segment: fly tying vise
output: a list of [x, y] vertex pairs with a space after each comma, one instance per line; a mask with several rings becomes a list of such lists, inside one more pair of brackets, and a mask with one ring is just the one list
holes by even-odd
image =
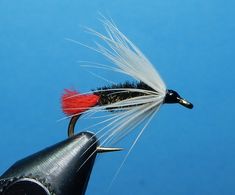
[[104, 35], [89, 28], [90, 32], [100, 38], [108, 46], [97, 44], [97, 47], [92, 49], [100, 53], [113, 63], [110, 66], [96, 63], [91, 63], [88, 67], [98, 68], [115, 71], [129, 76], [136, 80], [135, 82], [127, 82], [120, 84], [115, 84], [94, 90], [90, 93], [81, 94], [74, 90], [66, 90], [62, 97], [62, 108], [64, 113], [71, 118], [68, 129], [68, 136], [70, 137], [74, 135], [74, 127], [79, 117], [84, 113], [96, 113], [102, 111], [107, 111], [112, 114], [111, 118], [107, 120], [108, 124], [99, 131], [104, 131], [103, 136], [106, 136], [102, 144], [118, 141], [143, 122], [147, 121], [143, 128], [140, 132], [138, 136], [139, 137], [154, 115], [159, 109], [162, 104], [178, 103], [190, 109], [193, 109], [193, 104], [182, 98], [176, 91], [167, 89], [164, 82], [155, 68], [144, 55], [117, 27], [114, 23], [104, 18], [102, 22], [106, 31], [107, 35]]

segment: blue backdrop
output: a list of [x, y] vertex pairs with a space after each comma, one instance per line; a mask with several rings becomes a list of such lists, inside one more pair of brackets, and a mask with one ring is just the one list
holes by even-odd
[[[195, 106], [193, 110], [189, 110], [177, 105], [164, 105], [146, 130], [127, 160], [112, 187], [108, 190], [109, 185], [124, 156], [123, 152], [112, 154], [100, 155], [96, 162], [87, 191], [87, 195], [102, 194], [110, 194], [115, 195], [124, 194], [193, 195], [223, 194], [230, 195], [235, 194], [235, 161], [234, 102], [235, 97], [234, 80], [234, 54], [235, 14], [234, 10], [235, 2], [231, 0], [224, 1], [214, 0], [124, 0], [114, 1], [96, 0], [92, 1], [80, 0], [60, 1], [0, 0], [0, 138], [0, 173], [2, 173], [15, 161], [66, 138], [66, 131], [68, 120], [58, 121], [63, 115], [60, 108], [60, 97], [64, 88], [74, 88], [84, 91], [103, 86], [105, 82], [95, 77], [79, 66], [77, 60], [87, 60], [101, 62], [105, 62], [104, 58], [96, 53], [82, 46], [69, 42], [64, 38], [70, 38], [91, 45], [94, 38], [84, 32], [83, 26], [88, 26], [102, 31], [102, 26], [98, 20], [99, 12], [107, 16], [111, 16], [118, 26], [143, 52], [157, 68], [169, 88], [175, 89], [184, 97], [193, 102]], [[102, 76], [124, 81], [124, 78], [116, 76], [109, 72]], [[120, 147], [130, 141], [128, 136], [120, 143]]]

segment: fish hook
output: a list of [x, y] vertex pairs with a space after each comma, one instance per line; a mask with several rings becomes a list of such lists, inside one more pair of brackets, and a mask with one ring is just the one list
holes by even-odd
[[[76, 115], [72, 116], [68, 126], [68, 131], [67, 131], [69, 139], [70, 138], [74, 136], [74, 132], [76, 131], [74, 131], [77, 120], [80, 118], [81, 114]], [[108, 147], [104, 147], [98, 146], [96, 150], [97, 153], [104, 153], [109, 152], [120, 151], [124, 149], [122, 148]]]
[[81, 115], [82, 114], [77, 114], [79, 115], [72, 116], [68, 126], [68, 132], [67, 130], [68, 136], [69, 138], [73, 136], [74, 136], [74, 132], [75, 126], [77, 121]]

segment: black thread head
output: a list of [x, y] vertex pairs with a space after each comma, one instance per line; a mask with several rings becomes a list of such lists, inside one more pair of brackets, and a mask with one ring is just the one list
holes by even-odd
[[167, 90], [166, 95], [164, 101], [164, 103], [170, 103], [168, 104], [174, 103], [178, 103], [190, 109], [194, 108], [193, 107], [193, 104], [182, 98], [180, 96], [176, 91], [172, 90]]

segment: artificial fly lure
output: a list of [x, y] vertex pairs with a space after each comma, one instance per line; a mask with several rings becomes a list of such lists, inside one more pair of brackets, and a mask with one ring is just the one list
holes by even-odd
[[98, 139], [102, 140], [101, 144], [110, 144], [115, 143], [120, 140], [142, 123], [143, 125], [133, 145], [134, 145], [142, 133], [162, 104], [178, 103], [190, 109], [193, 109], [193, 104], [182, 98], [176, 91], [167, 89], [165, 84], [158, 72], [144, 55], [117, 27], [114, 23], [106, 19], [105, 18], [102, 22], [106, 31], [107, 35], [102, 34], [89, 28], [90, 32], [102, 40], [103, 40], [106, 46], [101, 45], [97, 43], [96, 47], [92, 49], [100, 53], [113, 63], [110, 65], [106, 65], [95, 63], [90, 63], [89, 67], [99, 68], [107, 70], [110, 70], [128, 75], [133, 78], [136, 82], [125, 82], [121, 84], [114, 84], [94, 90], [92, 92], [82, 94], [74, 90], [70, 90], [66, 89], [62, 97], [62, 108], [64, 113], [71, 118], [68, 130], [69, 137], [74, 135], [74, 128], [78, 118], [82, 115], [92, 115], [101, 112], [109, 113], [108, 117], [101, 121], [99, 124], [107, 124], [96, 133], [102, 136]]

